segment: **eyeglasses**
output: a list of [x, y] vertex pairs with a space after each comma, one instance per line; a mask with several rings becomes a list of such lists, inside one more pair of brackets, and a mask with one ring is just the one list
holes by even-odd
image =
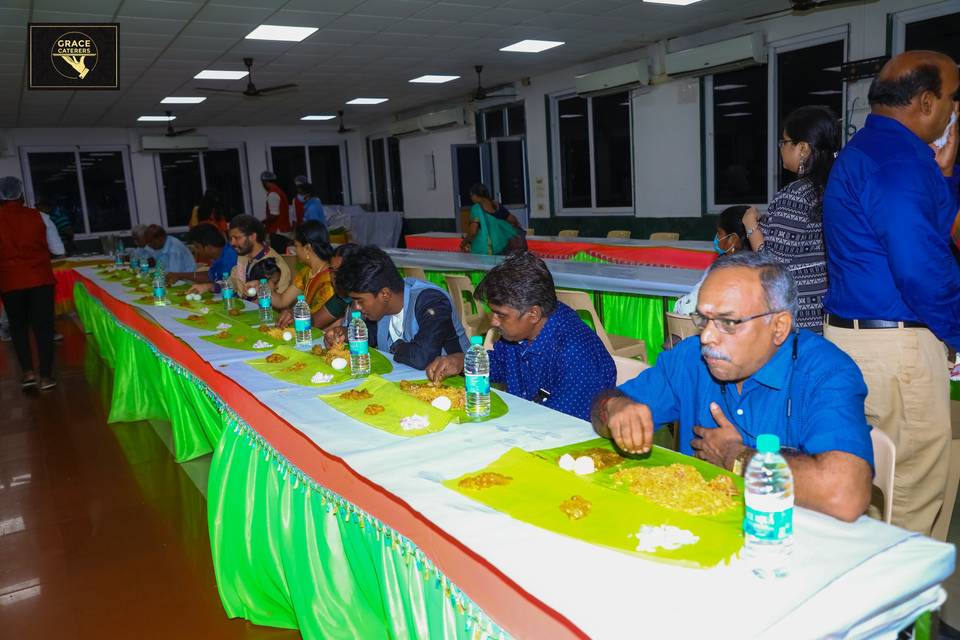
[[793, 144], [793, 145], [797, 144], [795, 141], [786, 139], [780, 139], [782, 140], [778, 140], [778, 149], [782, 149], [785, 145], [789, 144]]
[[709, 322], [713, 321], [714, 324], [720, 332], [729, 335], [735, 334], [739, 326], [750, 321], [784, 311], [784, 309], [773, 310], [751, 316], [737, 319], [727, 318], [711, 318], [703, 315], [696, 311], [690, 314], [690, 318], [698, 330], [703, 331]]

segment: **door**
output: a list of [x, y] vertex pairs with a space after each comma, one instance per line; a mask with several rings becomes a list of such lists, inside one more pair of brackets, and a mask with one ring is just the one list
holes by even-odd
[[468, 212], [472, 204], [470, 196], [470, 188], [477, 183], [482, 183], [493, 189], [493, 185], [490, 184], [491, 164], [489, 144], [458, 144], [452, 145], [452, 157], [454, 188], [454, 201], [457, 223], [457, 231], [464, 232], [464, 210]]
[[492, 164], [495, 169], [493, 177], [493, 197], [512, 213], [525, 229], [527, 225], [528, 213], [527, 183], [525, 149], [525, 141], [523, 136], [505, 138], [499, 138], [492, 141]]

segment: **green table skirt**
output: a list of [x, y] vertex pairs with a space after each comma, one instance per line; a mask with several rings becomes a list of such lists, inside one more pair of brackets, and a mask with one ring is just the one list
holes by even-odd
[[107, 384], [97, 385], [111, 403], [110, 421], [168, 420], [172, 423], [177, 461], [186, 460], [212, 451], [207, 500], [209, 538], [220, 597], [228, 617], [242, 617], [256, 624], [299, 630], [305, 638], [375, 639], [379, 638], [500, 639], [509, 637], [408, 539], [303, 474], [219, 399], [201, 380], [154, 348], [144, 337], [123, 325], [79, 283], [73, 293], [80, 320], [115, 373], [112, 392]]

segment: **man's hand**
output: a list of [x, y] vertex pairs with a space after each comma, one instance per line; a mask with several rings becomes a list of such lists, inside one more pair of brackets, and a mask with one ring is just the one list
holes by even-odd
[[187, 293], [197, 293], [201, 294], [209, 292], [213, 290], [213, 284], [209, 283], [198, 283], [200, 284], [195, 284], [190, 287]]
[[431, 362], [425, 369], [426, 375], [431, 382], [438, 383], [448, 377], [459, 374], [463, 371], [464, 363], [464, 353], [457, 353], [438, 357]]
[[167, 273], [165, 276], [166, 285], [169, 287], [179, 280], [183, 279], [184, 274], [174, 273]]
[[347, 334], [346, 327], [339, 325], [327, 330], [324, 335], [325, 344], [327, 348], [343, 343], [346, 339]]
[[280, 313], [277, 319], [276, 324], [277, 327], [282, 329], [290, 326], [293, 322], [293, 318], [292, 313], [290, 309], [283, 309]]
[[930, 145], [934, 151], [936, 161], [942, 173], [946, 177], [951, 177], [954, 171], [954, 167], [957, 160], [958, 138], [958, 124], [956, 121], [949, 129], [947, 141], [943, 147], [938, 149], [935, 145]]
[[694, 450], [696, 457], [726, 469], [731, 470], [737, 457], [744, 448], [742, 437], [738, 430], [725, 416], [717, 403], [711, 403], [710, 407], [711, 413], [717, 424], [718, 428], [710, 428], [699, 426], [693, 428], [694, 433], [697, 437], [691, 441], [691, 446]]
[[654, 428], [652, 414], [648, 406], [635, 402], [624, 396], [610, 398], [606, 404], [606, 410], [607, 416], [606, 425], [612, 440], [623, 450], [632, 454], [644, 454], [650, 451], [652, 444]]

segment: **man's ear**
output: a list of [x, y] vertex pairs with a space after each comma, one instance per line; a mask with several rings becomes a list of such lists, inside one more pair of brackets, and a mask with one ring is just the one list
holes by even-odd
[[774, 340], [776, 345], [782, 345], [789, 337], [793, 331], [794, 326], [793, 319], [790, 313], [784, 312], [776, 314], [774, 321]]
[[918, 98], [918, 104], [920, 112], [923, 116], [928, 116], [932, 114], [935, 108], [936, 103], [939, 99], [932, 91], [923, 91]]
[[541, 305], [532, 305], [527, 312], [527, 316], [531, 324], [537, 324], [543, 317], [543, 313]]
[[384, 287], [378, 292], [378, 296], [385, 302], [390, 300], [393, 294], [392, 290], [389, 289], [389, 287]]

